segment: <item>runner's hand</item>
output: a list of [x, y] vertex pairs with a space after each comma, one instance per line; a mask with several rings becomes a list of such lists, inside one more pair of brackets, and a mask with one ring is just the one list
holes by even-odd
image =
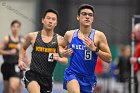
[[59, 61], [60, 57], [58, 53], [53, 53], [53, 59], [57, 61]]
[[83, 40], [85, 45], [90, 49], [95, 51], [96, 47], [93, 41], [88, 37], [84, 37]]
[[26, 65], [23, 61], [19, 60], [18, 65], [18, 67], [22, 70], [26, 70]]
[[62, 57], [68, 57], [72, 55], [73, 51], [73, 50], [74, 49], [70, 48], [68, 49], [67, 49], [60, 53]]

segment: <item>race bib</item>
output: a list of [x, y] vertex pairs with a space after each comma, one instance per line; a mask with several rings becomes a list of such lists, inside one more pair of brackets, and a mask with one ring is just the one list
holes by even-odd
[[48, 60], [48, 62], [53, 62], [54, 61], [53, 57], [53, 53], [49, 53]]
[[91, 60], [92, 58], [92, 51], [90, 50], [85, 50], [85, 58], [84, 56], [85, 60]]

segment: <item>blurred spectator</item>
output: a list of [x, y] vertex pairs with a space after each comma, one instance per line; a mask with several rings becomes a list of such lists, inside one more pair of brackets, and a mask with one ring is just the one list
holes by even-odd
[[103, 64], [102, 60], [98, 57], [96, 66], [95, 71], [96, 76], [98, 77], [97, 81], [99, 81], [96, 86], [94, 92], [97, 93], [103, 93], [101, 92], [102, 90], [102, 85], [100, 81], [102, 81], [103, 73]]
[[98, 57], [96, 66], [95, 71], [95, 73], [97, 77], [97, 84], [94, 90], [95, 93], [108, 93], [108, 81], [109, 83], [108, 78], [109, 68], [109, 64], [104, 62], [101, 58]]
[[98, 77], [102, 77], [103, 73], [103, 63], [101, 59], [99, 57], [97, 60], [96, 69], [95, 67], [95, 72]]
[[120, 82], [128, 82], [130, 78], [130, 73], [131, 75], [130, 71], [131, 73], [131, 65], [129, 59], [130, 59], [130, 55], [131, 51], [130, 50], [130, 46], [126, 45], [127, 46], [122, 46], [120, 50], [120, 56], [118, 58], [118, 63], [117, 67], [119, 76], [119, 78], [118, 78]]
[[130, 57], [132, 58], [130, 59], [132, 64], [133, 62], [134, 64], [134, 68], [135, 74], [137, 78], [138, 82], [138, 93], [140, 93], [140, 23], [139, 23], [135, 25], [133, 30], [134, 34], [135, 38], [136, 36], [137, 44], [136, 45], [134, 57]]
[[117, 68], [116, 72], [115, 70], [116, 74], [118, 74], [118, 79], [117, 79], [121, 84], [122, 82], [123, 92], [124, 93], [129, 93], [129, 91], [127, 91], [131, 88], [129, 88], [130, 86], [130, 82], [129, 84], [131, 73], [131, 65], [129, 60], [130, 58], [131, 51], [130, 50], [130, 46], [128, 45], [124, 45], [120, 47], [120, 54], [117, 59], [115, 65], [116, 63]]

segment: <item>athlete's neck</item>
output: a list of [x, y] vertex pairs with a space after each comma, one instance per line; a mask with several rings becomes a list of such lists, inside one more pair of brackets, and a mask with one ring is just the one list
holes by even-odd
[[84, 36], [88, 36], [90, 33], [91, 29], [90, 25], [89, 27], [86, 27], [80, 26], [80, 31]]
[[54, 33], [53, 30], [47, 30], [43, 29], [42, 31], [42, 35], [45, 36], [53, 36]]
[[14, 38], [17, 38], [18, 36], [18, 34], [13, 33], [10, 35]]

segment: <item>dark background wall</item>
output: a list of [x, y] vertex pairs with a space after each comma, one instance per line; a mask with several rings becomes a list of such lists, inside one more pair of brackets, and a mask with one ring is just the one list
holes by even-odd
[[42, 26], [41, 23], [41, 17], [45, 9], [52, 8], [58, 10], [60, 16], [59, 17], [58, 27], [56, 28], [56, 32], [62, 35], [68, 30], [77, 28], [79, 27], [78, 24], [77, 19], [76, 21], [77, 10], [80, 4], [84, 4], [85, 3], [93, 5], [95, 8], [95, 18], [93, 26], [94, 28], [104, 32], [106, 34], [108, 41], [110, 45], [124, 44], [128, 44], [130, 43], [131, 27], [131, 19], [134, 14], [139, 14], [140, 12], [140, 1], [138, 0], [51, 0], [41, 0], [39, 1], [38, 2], [38, 9], [39, 7], [37, 14], [37, 24], [38, 24], [36, 29], [40, 30]]
[[[38, 1], [38, 9], [36, 21], [37, 23], [36, 29], [39, 30], [42, 28], [41, 19], [42, 15], [44, 10], [50, 8], [56, 9], [59, 13], [59, 20], [57, 28], [56, 27], [55, 32], [59, 33], [60, 35], [64, 35], [67, 30], [75, 29], [79, 27], [78, 21], [76, 19], [78, 7], [82, 4], [90, 4], [94, 6], [95, 8], [95, 18], [94, 22], [93, 27], [94, 28], [101, 31], [105, 33], [106, 36], [112, 53], [113, 58], [114, 60], [117, 55], [118, 51], [118, 46], [122, 44], [130, 44], [131, 40], [131, 34], [132, 24], [131, 20], [133, 15], [136, 14], [140, 14], [140, 0], [42, 0]], [[62, 81], [63, 79], [63, 73], [66, 66], [63, 66], [59, 63], [58, 63], [54, 73], [54, 80], [58, 80]]]
[[[113, 58], [113, 60], [116, 56], [118, 51], [118, 46], [122, 44], [130, 44], [131, 40], [130, 36], [131, 34], [131, 28], [132, 30], [131, 23], [132, 25], [131, 19], [134, 14], [140, 14], [140, 0], [0, 0], [0, 17], [1, 39], [4, 35], [4, 33], [7, 34], [11, 30], [4, 30], [2, 29], [8, 28], [11, 21], [15, 19], [19, 19], [22, 23], [22, 29], [24, 33], [23, 35], [28, 33], [29, 32], [42, 29], [41, 18], [43, 13], [45, 9], [52, 8], [58, 10], [59, 14], [59, 20], [57, 28], [56, 27], [55, 32], [59, 33], [60, 35], [64, 35], [66, 31], [71, 29], [75, 29], [79, 27], [77, 20], [76, 21], [77, 11], [78, 7], [82, 4], [90, 4], [94, 6], [95, 8], [95, 18], [93, 26], [93, 28], [97, 29], [104, 32], [106, 34], [111, 50]], [[59, 62], [58, 64], [54, 74], [54, 79], [57, 80], [62, 80], [63, 78], [63, 73], [66, 66], [62, 66]], [[6, 6], [10, 6], [12, 8], [11, 10], [6, 7]], [[2, 78], [0, 74], [0, 81], [1, 79]], [[2, 63], [3, 61], [0, 60]], [[139, 22], [140, 22], [140, 21], [136, 21]]]

